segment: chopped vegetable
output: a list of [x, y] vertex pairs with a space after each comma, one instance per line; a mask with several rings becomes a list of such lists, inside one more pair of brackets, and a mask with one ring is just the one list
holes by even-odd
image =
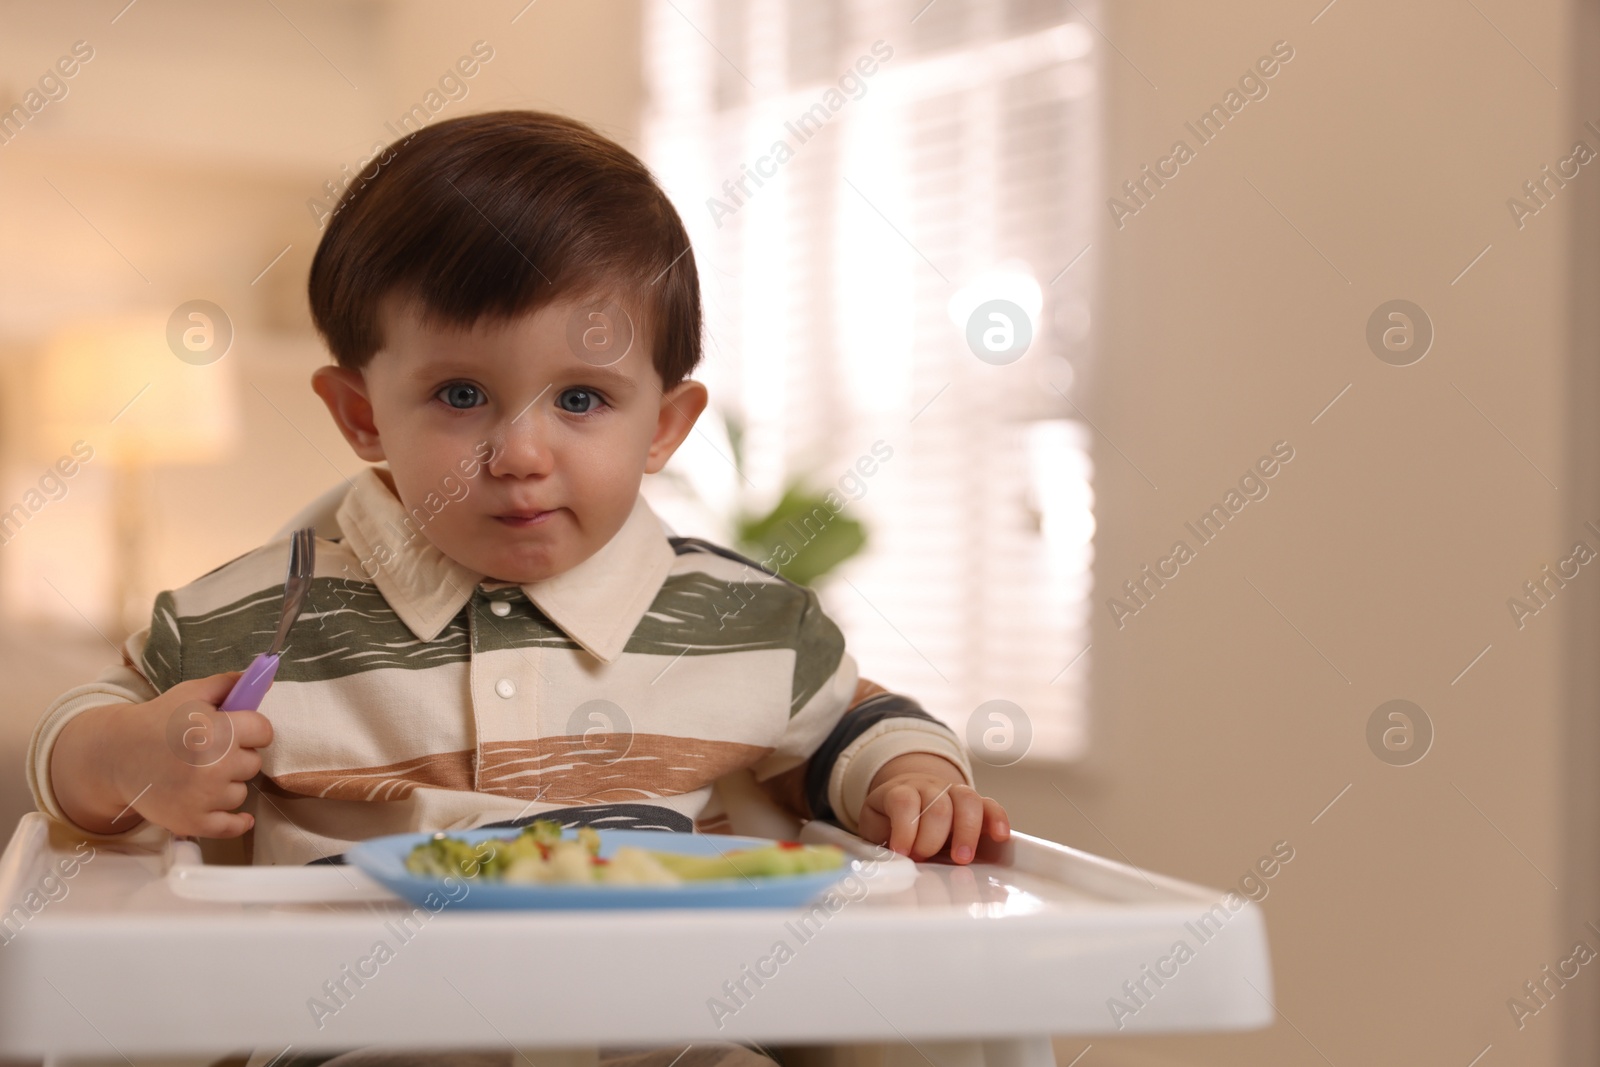
[[644, 885], [674, 885], [687, 881], [786, 876], [835, 870], [844, 864], [844, 854], [834, 846], [810, 846], [788, 841], [750, 849], [732, 850], [719, 856], [692, 856], [628, 846], [619, 847], [608, 859], [599, 857], [600, 837], [592, 827], [579, 827], [575, 838], [565, 838], [560, 824], [547, 820], [535, 820], [515, 836], [471, 842], [440, 833], [413, 848], [406, 861], [407, 871], [422, 876], [470, 878], [516, 883]]

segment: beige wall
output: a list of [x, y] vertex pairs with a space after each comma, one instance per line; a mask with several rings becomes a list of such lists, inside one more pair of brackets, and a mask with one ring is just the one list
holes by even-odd
[[[1265, 901], [1284, 1023], [1248, 1037], [1098, 1040], [1083, 1063], [1337, 1064], [1466, 1064], [1492, 1043], [1484, 1064], [1555, 1064], [1561, 1032], [1600, 982], [1588, 973], [1517, 1032], [1505, 1003], [1521, 984], [1595, 934], [1557, 920], [1564, 883], [1561, 675], [1562, 600], [1516, 630], [1505, 601], [1586, 534], [1563, 511], [1574, 489], [1563, 466], [1568, 250], [1574, 187], [1517, 231], [1504, 201], [1581, 136], [1600, 148], [1574, 117], [1565, 3], [1338, 2], [1311, 25], [1320, 5], [1234, 0], [1222, 4], [1115, 4], [1102, 26], [1127, 59], [1110, 54], [1108, 186], [1156, 160], [1275, 40], [1288, 40], [1296, 54], [1232, 123], [1119, 231], [1108, 225], [1092, 253], [1105, 273], [1093, 418], [1157, 490], [1101, 438], [1097, 469], [1096, 759], [1079, 774], [1026, 773], [995, 781], [1028, 828], [1210, 885], [1232, 884], [1279, 839], [1296, 849]], [[1119, 631], [1104, 603], [1280, 439], [1296, 456], [1226, 530]], [[1431, 353], [1409, 368], [1380, 363], [1363, 341], [1368, 314], [1392, 297], [1421, 304], [1438, 330]], [[1420, 704], [1437, 730], [1432, 752], [1412, 767], [1389, 767], [1368, 750], [1363, 731], [1370, 712], [1393, 697]], [[1054, 780], [1082, 810], [1081, 816], [1048, 786]], [[1062, 1041], [1063, 1064], [1087, 1042]], [[1575, 185], [1600, 182], [1586, 167]]]
[[[1280, 839], [1296, 849], [1265, 900], [1285, 1026], [1236, 1038], [1097, 1039], [1083, 1064], [1251, 1063], [1466, 1064], [1492, 1041], [1485, 1063], [1556, 1064], [1559, 1032], [1600, 979], [1590, 974], [1517, 1033], [1504, 1002], [1582, 934], [1558, 918], [1565, 878], [1559, 601], [1517, 632], [1504, 602], [1581, 534], [1568, 515], [1563, 376], [1571, 200], [1560, 198], [1518, 233], [1504, 200], [1581, 135], [1571, 101], [1567, 3], [1551, 0], [1337, 2], [1312, 25], [1319, 1], [1175, 3], [1107, 4], [1109, 103], [1108, 185], [1133, 177], [1280, 38], [1296, 50], [1270, 88], [1120, 231], [1107, 226], [1090, 255], [1104, 274], [1100, 359], [1084, 407], [1117, 446], [1099, 441], [1095, 752], [1089, 766], [989, 774], [1020, 827], [1211, 885], [1233, 883]], [[141, 4], [112, 28], [101, 4], [4, 5], [6, 76], [41, 69], [79, 35], [100, 49], [48, 126], [0, 152], [0, 192], [9, 206], [0, 281], [7, 401], [6, 501], [32, 470], [24, 371], [42, 335], [65, 311], [122, 310], [205, 295], [235, 310], [245, 442], [228, 466], [164, 472], [151, 489], [155, 513], [193, 517], [162, 524], [152, 583], [171, 586], [250, 547], [304, 499], [356, 467], [303, 382], [322, 355], [306, 331], [299, 288], [317, 235], [303, 202], [480, 36], [498, 50], [469, 102], [544, 105], [580, 116], [637, 145], [638, 19], [633, 3], [535, 4], [513, 27], [505, 5], [280, 3], [325, 59], [264, 5], [218, 21], [204, 4]], [[92, 608], [98, 581], [75, 570], [104, 535], [104, 487], [87, 482], [0, 555], [11, 616], [70, 615], [32, 575], [41, 567]], [[1271, 488], [1120, 632], [1102, 604], [1279, 439], [1296, 451]], [[1363, 341], [1368, 313], [1396, 296], [1419, 302], [1438, 328], [1431, 354], [1407, 369], [1380, 364]], [[1420, 703], [1437, 729], [1433, 751], [1410, 768], [1381, 764], [1363, 739], [1369, 713], [1396, 696]], [[49, 176], [152, 281], [145, 283], [42, 182]], [[286, 243], [294, 247], [258, 287], [248, 282]], [[252, 98], [266, 67], [279, 93]], [[152, 88], [136, 98], [116, 89], [131, 78]], [[1063, 1065], [1089, 1042], [1061, 1042]], [[234, 59], [178, 63], [195, 52]]]

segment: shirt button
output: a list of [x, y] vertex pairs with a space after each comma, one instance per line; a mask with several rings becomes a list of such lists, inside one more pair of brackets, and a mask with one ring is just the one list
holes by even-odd
[[490, 603], [490, 610], [495, 616], [504, 617], [509, 615], [512, 607], [508, 601], [501, 600], [497, 600]]
[[513, 681], [508, 678], [502, 678], [495, 685], [495, 691], [500, 697], [508, 699], [514, 696], [516, 691], [516, 687]]

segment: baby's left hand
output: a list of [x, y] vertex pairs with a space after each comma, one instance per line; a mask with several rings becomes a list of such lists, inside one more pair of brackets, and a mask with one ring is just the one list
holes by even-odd
[[948, 842], [951, 861], [962, 865], [972, 860], [980, 835], [985, 832], [996, 842], [1009, 838], [1009, 824], [1004, 808], [965, 784], [957, 767], [941, 757], [923, 753], [908, 753], [891, 760], [875, 775], [858, 820], [858, 835], [866, 840], [886, 844], [892, 850], [920, 861], [939, 853]]

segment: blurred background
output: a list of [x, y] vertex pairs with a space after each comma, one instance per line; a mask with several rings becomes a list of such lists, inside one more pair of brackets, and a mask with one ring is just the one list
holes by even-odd
[[869, 677], [914, 695], [972, 742], [985, 789], [1005, 801], [1018, 828], [1210, 886], [1235, 886], [1264, 855], [1293, 849], [1263, 897], [1278, 984], [1276, 1026], [1250, 1035], [1062, 1039], [1063, 1065], [1594, 1063], [1600, 980], [1586, 972], [1530, 1018], [1507, 1003], [1582, 942], [1598, 949], [1596, 724], [1600, 527], [1597, 178], [1596, 4], [1577, 0], [1214, 0], [1203, 5], [1141, 0], [514, 0], [436, 5], [413, 0], [64, 0], [0, 6], [0, 731], [0, 826], [30, 809], [21, 763], [32, 725], [53, 696], [99, 671], [154, 597], [260, 544], [306, 502], [360, 469], [307, 384], [326, 357], [306, 314], [306, 272], [335, 197], [381, 145], [423, 124], [480, 110], [539, 107], [582, 118], [647, 159], [689, 226], [704, 287], [712, 411], [648, 495], [673, 528], [769, 556], [803, 502], [832, 490], [850, 503], [799, 556]]

